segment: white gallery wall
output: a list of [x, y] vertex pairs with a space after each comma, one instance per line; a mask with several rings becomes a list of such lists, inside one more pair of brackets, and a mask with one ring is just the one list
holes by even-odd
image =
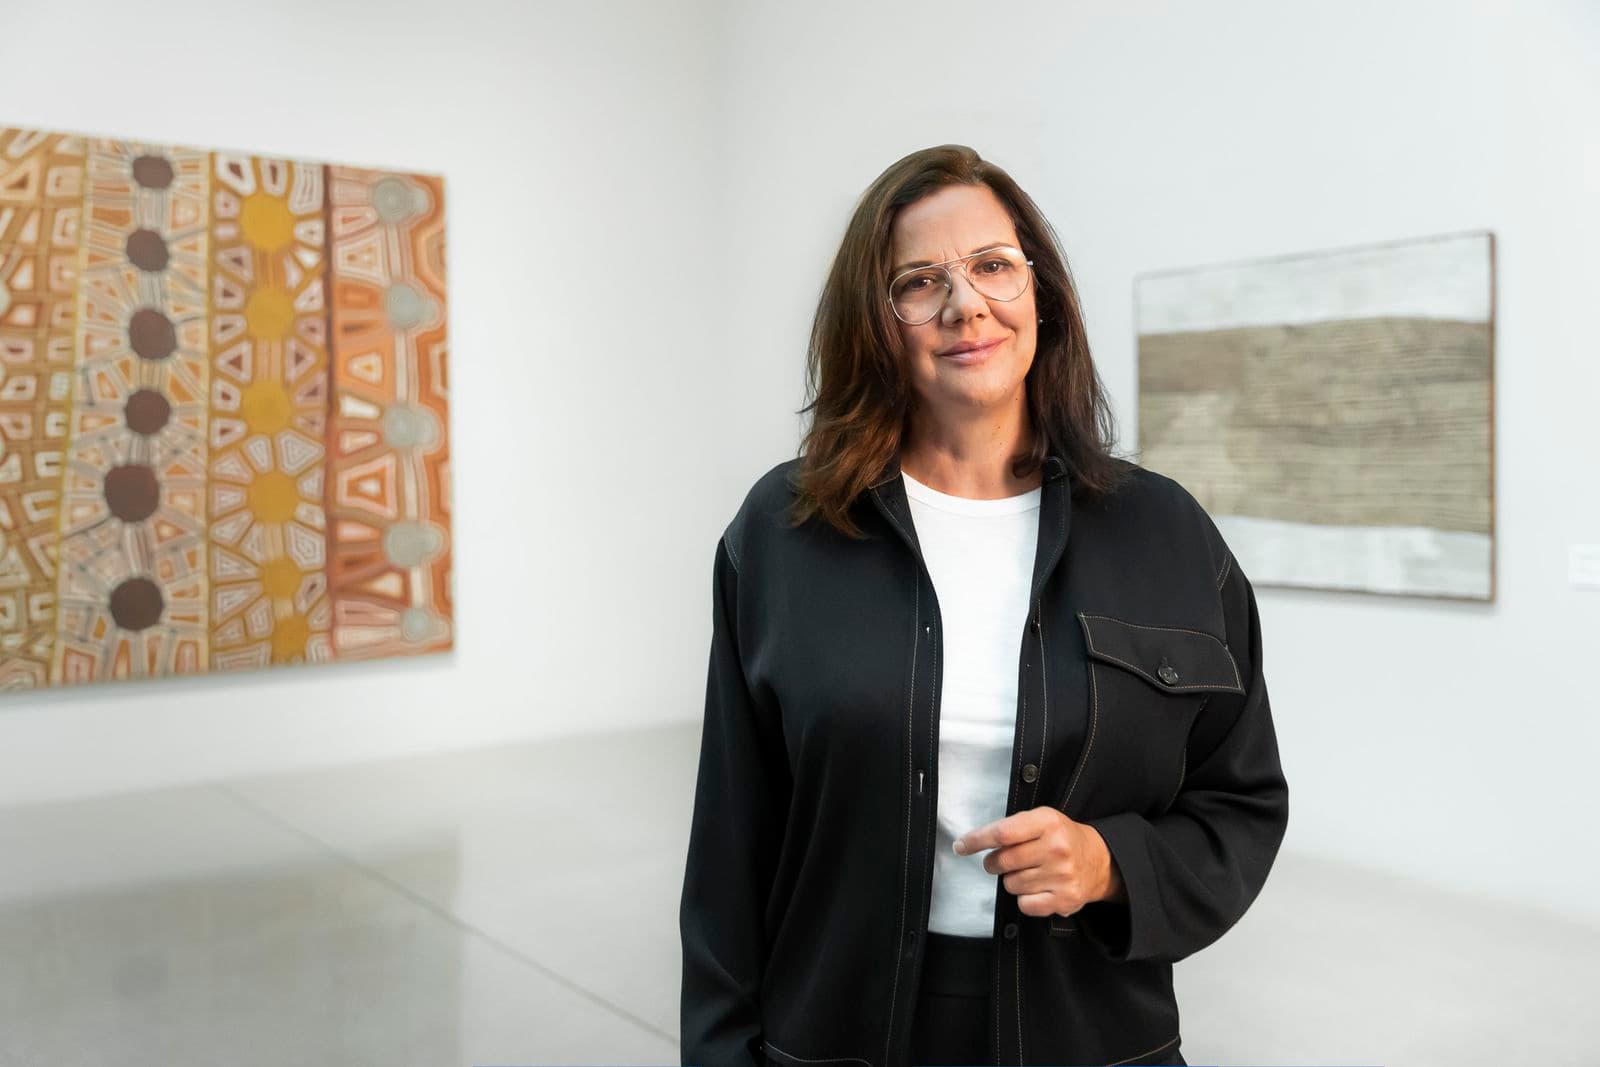
[[1594, 766], [1600, 735], [1600, 595], [1567, 585], [1568, 544], [1600, 542], [1600, 254], [1600, 200], [1593, 175], [1600, 175], [1600, 4], [1161, 2], [1110, 0], [990, 9], [963, 3], [742, 5], [729, 38], [728, 212], [734, 260], [786, 264], [788, 282], [750, 279], [729, 302], [736, 345], [727, 357], [741, 385], [747, 480], [793, 443], [795, 374], [813, 297], [853, 198], [889, 161], [930, 143], [965, 142], [1009, 169], [1055, 223], [1081, 289], [1094, 356], [1115, 399], [1125, 443], [1138, 443], [1132, 280], [1137, 273], [1481, 228], [1497, 233], [1496, 470], [1497, 600], [1489, 605], [1316, 591], [1260, 589], [1266, 669], [1292, 802], [1286, 847], [1600, 920], [1600, 862], [1593, 848]]
[[1600, 350], [1593, 321], [1600, 280], [1600, 200], [1585, 173], [1600, 173], [1600, 7], [1587, 3], [1153, 3], [1124, 0], [1016, 5], [817, 3], [372, 4], [162, 5], [160, 18], [96, 0], [80, 5], [8, 4], [0, 40], [0, 122], [446, 173], [448, 200], [457, 649], [451, 656], [0, 697], [0, 802], [37, 800], [559, 734], [699, 720], [703, 695], [713, 545], [747, 486], [798, 442], [804, 348], [813, 302], [855, 196], [884, 166], [916, 147], [965, 142], [1011, 170], [1057, 226], [1082, 291], [1094, 351], [1130, 449], [1138, 442], [1132, 284], [1136, 273], [1475, 229], [1497, 234], [1496, 429], [1497, 601], [1487, 604], [1260, 588], [1267, 671], [1292, 798], [1288, 847], [1600, 922], [1600, 861], [1592, 853], [1590, 766], [1600, 744], [1600, 595], [1568, 585], [1568, 545], [1600, 543]]
[[712, 555], [726, 498], [714, 474], [727, 447], [714, 420], [726, 400], [705, 395], [719, 349], [706, 335], [716, 298], [681, 292], [677, 281], [705, 274], [709, 257], [717, 43], [714, 5], [297, 1], [270, 5], [169, 0], [153, 5], [13, 0], [0, 13], [0, 123], [444, 173], [446, 186], [456, 647], [449, 655], [0, 695], [0, 803], [114, 791], [686, 718], [705, 679]]

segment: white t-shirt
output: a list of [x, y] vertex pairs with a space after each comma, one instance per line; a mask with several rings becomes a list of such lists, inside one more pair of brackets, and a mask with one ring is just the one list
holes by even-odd
[[916, 535], [935, 590], [943, 629], [943, 667], [940, 708], [936, 845], [928, 929], [960, 936], [991, 937], [997, 877], [981, 867], [987, 850], [965, 857], [954, 854], [951, 843], [964, 833], [1005, 817], [1016, 723], [1019, 660], [1027, 622], [1042, 489], [1007, 498], [982, 500], [951, 496], [928, 487], [902, 472]]

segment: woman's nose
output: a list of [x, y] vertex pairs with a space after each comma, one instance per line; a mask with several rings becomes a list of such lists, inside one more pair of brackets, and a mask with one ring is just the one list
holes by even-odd
[[950, 272], [950, 284], [951, 290], [947, 295], [943, 311], [947, 317], [953, 314], [960, 318], [970, 317], [980, 311], [988, 308], [982, 295], [975, 290], [963, 272], [958, 270]]

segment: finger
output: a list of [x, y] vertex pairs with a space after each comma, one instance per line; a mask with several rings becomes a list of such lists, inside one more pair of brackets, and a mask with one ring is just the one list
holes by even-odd
[[988, 873], [998, 875], [1041, 866], [1049, 852], [1038, 838], [1020, 844], [996, 849], [986, 854], [983, 859], [983, 867]]
[[969, 831], [954, 840], [953, 849], [957, 855], [968, 855], [983, 850], [1000, 846], [999, 836], [1000, 828], [1005, 819]]
[[1002, 876], [1000, 880], [1003, 887], [1015, 896], [1054, 892], [1056, 888], [1041, 868], [1028, 868], [1022, 870], [1010, 872]]
[[1023, 914], [1036, 917], [1043, 917], [1055, 914], [1071, 914], [1071, 912], [1058, 911], [1059, 902], [1054, 894], [1047, 892], [1038, 892], [1019, 895], [1017, 899], [1019, 909]]
[[952, 845], [957, 855], [968, 855], [981, 850], [1018, 844], [1036, 838], [1046, 824], [1034, 810], [1016, 813], [1003, 819], [968, 832], [955, 840]]

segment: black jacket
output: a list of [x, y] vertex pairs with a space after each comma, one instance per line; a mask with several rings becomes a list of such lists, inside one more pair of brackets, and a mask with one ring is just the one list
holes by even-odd
[[[757, 481], [719, 541], [714, 559], [713, 631], [697, 786], [680, 909], [683, 962], [681, 1048], [683, 1064], [906, 1067], [932, 879], [943, 626], [933, 587], [920, 553], [896, 458], [855, 505], [868, 539], [854, 542], [818, 520], [790, 529], [784, 516], [798, 459], [779, 464]], [[997, 1064], [1182, 1064], [1171, 964], [1210, 944], [1238, 920], [1261, 889], [1287, 826], [1287, 796], [1263, 672], [1255, 593], [1207, 513], [1176, 481], [1134, 465], [1124, 486], [1094, 504], [1074, 495], [1059, 451], [1046, 459], [1029, 617], [1019, 620], [1019, 695], [1008, 813], [1051, 804], [1102, 834], [1126, 886], [1127, 902], [1092, 902], [1074, 916], [1027, 917], [996, 877], [992, 1039]]]

